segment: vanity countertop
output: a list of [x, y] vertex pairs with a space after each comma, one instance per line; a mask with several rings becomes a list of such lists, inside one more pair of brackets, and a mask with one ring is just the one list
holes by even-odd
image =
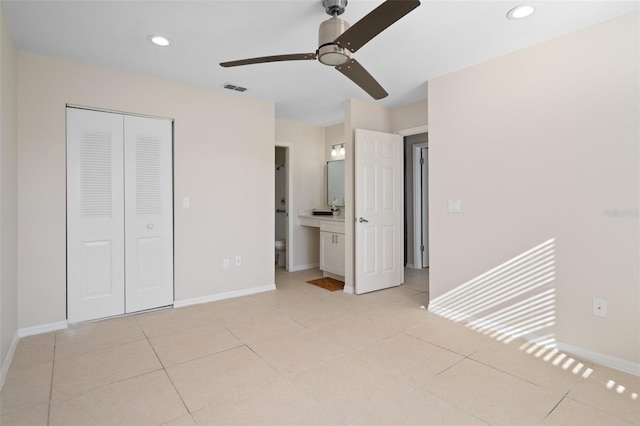
[[329, 215], [313, 215], [310, 213], [300, 213], [298, 216], [300, 223], [300, 225], [304, 226], [315, 227], [320, 228], [321, 223], [325, 222], [344, 223], [345, 219], [345, 215], [335, 215], [337, 216]]
[[301, 218], [312, 219], [324, 221], [329, 221], [344, 222], [345, 218], [344, 215], [319, 215], [305, 214], [301, 214], [297, 217]]

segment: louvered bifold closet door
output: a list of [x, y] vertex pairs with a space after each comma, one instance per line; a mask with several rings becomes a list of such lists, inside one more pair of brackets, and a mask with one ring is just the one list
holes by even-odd
[[172, 121], [132, 116], [124, 116], [125, 133], [125, 249], [126, 313], [134, 312], [173, 304], [173, 239], [172, 172]]
[[67, 108], [67, 282], [68, 320], [73, 323], [98, 318], [112, 316], [124, 313], [124, 252], [123, 161], [123, 115]]

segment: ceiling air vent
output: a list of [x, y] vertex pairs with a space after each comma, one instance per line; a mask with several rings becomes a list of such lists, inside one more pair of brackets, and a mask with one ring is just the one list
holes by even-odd
[[234, 85], [229, 83], [225, 83], [223, 87], [226, 89], [232, 90], [240, 92], [243, 92], [247, 90], [247, 88], [239, 86]]

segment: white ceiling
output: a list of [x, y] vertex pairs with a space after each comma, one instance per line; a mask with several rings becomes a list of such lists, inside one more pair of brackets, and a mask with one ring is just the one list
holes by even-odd
[[[355, 56], [390, 94], [386, 99], [375, 101], [339, 72], [316, 61], [300, 61], [262, 64], [231, 68], [220, 68], [219, 62], [268, 55], [314, 52], [317, 47], [317, 28], [327, 18], [321, 0], [148, 1], [84, 0], [64, 1], [2, 0], [16, 45], [20, 49], [121, 70], [151, 75], [177, 82], [221, 90], [225, 82], [247, 87], [247, 91], [236, 96], [253, 97], [275, 102], [277, 118], [327, 126], [342, 121], [344, 100], [354, 98], [387, 106], [395, 106], [426, 99], [429, 79], [626, 14], [639, 9], [640, 1], [551, 1], [547, 0], [529, 1], [441, 1], [423, 0], [420, 6], [360, 49]], [[382, 1], [350, 0], [342, 19], [352, 24], [379, 5]], [[519, 21], [506, 20], [506, 11], [523, 2], [536, 7], [534, 15]], [[152, 45], [146, 38], [151, 34], [162, 34], [174, 40], [170, 47], [163, 48]]]

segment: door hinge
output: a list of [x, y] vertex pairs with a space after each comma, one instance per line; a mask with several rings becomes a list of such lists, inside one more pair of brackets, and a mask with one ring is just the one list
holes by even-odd
[[420, 251], [423, 252], [424, 252], [425, 248], [424, 245], [421, 245], [420, 247]]
[[420, 165], [424, 165], [424, 158], [420, 158]]

